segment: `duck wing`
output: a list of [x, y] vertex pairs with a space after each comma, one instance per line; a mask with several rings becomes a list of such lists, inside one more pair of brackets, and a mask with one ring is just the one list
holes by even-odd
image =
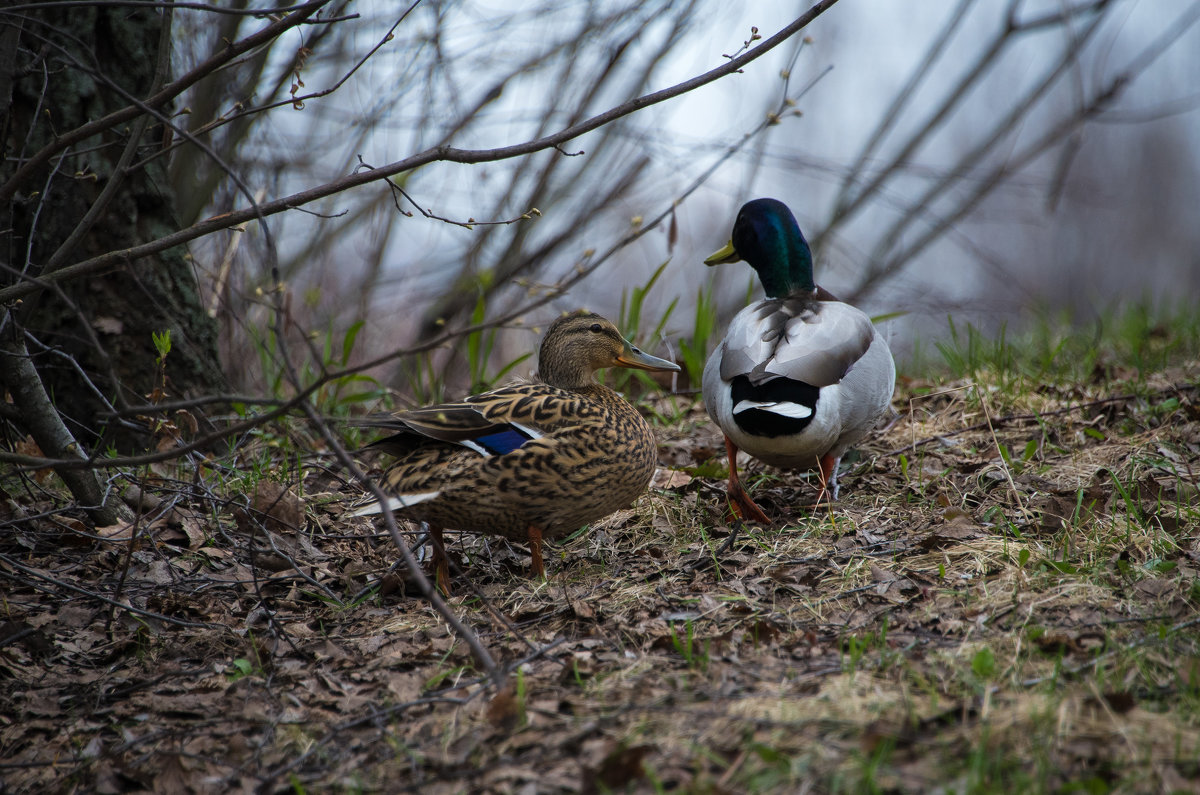
[[720, 378], [728, 383], [741, 374], [754, 386], [760, 386], [774, 379], [784, 378], [819, 388], [838, 383], [871, 346], [876, 334], [870, 319], [861, 311], [840, 302], [820, 302], [805, 297], [764, 300], [741, 311], [731, 323], [724, 341], [720, 367]]
[[[397, 497], [391, 500], [393, 509], [409, 507], [438, 497], [446, 485], [457, 480], [483, 477], [482, 466], [489, 460], [512, 455], [524, 460], [531, 449], [526, 445], [540, 439], [532, 456], [545, 457], [557, 446], [553, 432], [578, 423], [578, 416], [589, 412], [576, 393], [539, 383], [529, 383], [505, 387], [458, 401], [396, 412], [363, 420], [361, 424], [395, 431], [367, 447], [382, 451], [396, 458], [385, 473], [384, 486]], [[360, 515], [379, 512], [379, 506], [372, 502], [355, 512]]]
[[433, 441], [465, 447], [485, 457], [510, 453], [527, 443], [559, 428], [573, 424], [580, 412], [581, 402], [577, 393], [547, 385], [530, 383], [510, 386], [469, 397], [464, 400], [396, 412], [365, 423], [395, 431], [392, 435], [378, 440], [369, 446], [396, 456], [402, 456]]

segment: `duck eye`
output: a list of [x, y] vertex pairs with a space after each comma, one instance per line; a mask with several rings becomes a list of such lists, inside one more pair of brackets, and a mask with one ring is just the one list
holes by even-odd
[[602, 330], [601, 324], [595, 323], [590, 326], [590, 331], [594, 333], [600, 333]]

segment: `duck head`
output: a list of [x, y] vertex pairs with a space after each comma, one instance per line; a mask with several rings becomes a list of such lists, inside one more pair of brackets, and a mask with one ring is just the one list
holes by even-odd
[[798, 293], [810, 293], [815, 290], [812, 253], [792, 213], [786, 205], [776, 199], [762, 198], [743, 204], [734, 223], [731, 239], [727, 245], [704, 260], [708, 266], [744, 260], [754, 268], [769, 298], [779, 298]]
[[594, 374], [599, 369], [613, 367], [663, 371], [679, 371], [679, 366], [671, 362], [642, 352], [623, 337], [611, 322], [597, 314], [582, 310], [563, 316], [554, 321], [546, 331], [539, 350], [539, 374], [544, 383], [564, 388], [579, 388], [592, 382]]

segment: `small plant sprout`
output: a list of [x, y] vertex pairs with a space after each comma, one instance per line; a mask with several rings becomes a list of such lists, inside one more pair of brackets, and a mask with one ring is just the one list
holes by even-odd
[[152, 340], [157, 353], [157, 360], [160, 366], [164, 365], [165, 360], [171, 349], [171, 332], [169, 328], [159, 332], [151, 332]]
[[695, 636], [695, 630], [693, 621], [689, 619], [685, 621], [683, 636], [678, 635], [673, 624], [669, 629], [671, 641], [676, 651], [684, 660], [689, 667], [702, 671], [707, 670], [709, 662], [710, 641], [705, 640], [702, 650]]

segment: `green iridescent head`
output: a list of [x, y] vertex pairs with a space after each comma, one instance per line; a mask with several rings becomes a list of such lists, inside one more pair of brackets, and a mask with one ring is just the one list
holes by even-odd
[[776, 199], [762, 198], [743, 204], [735, 221], [730, 243], [704, 260], [708, 266], [744, 260], [757, 272], [768, 298], [778, 298], [801, 292], [812, 292], [815, 288], [811, 251], [792, 213], [786, 205]]

